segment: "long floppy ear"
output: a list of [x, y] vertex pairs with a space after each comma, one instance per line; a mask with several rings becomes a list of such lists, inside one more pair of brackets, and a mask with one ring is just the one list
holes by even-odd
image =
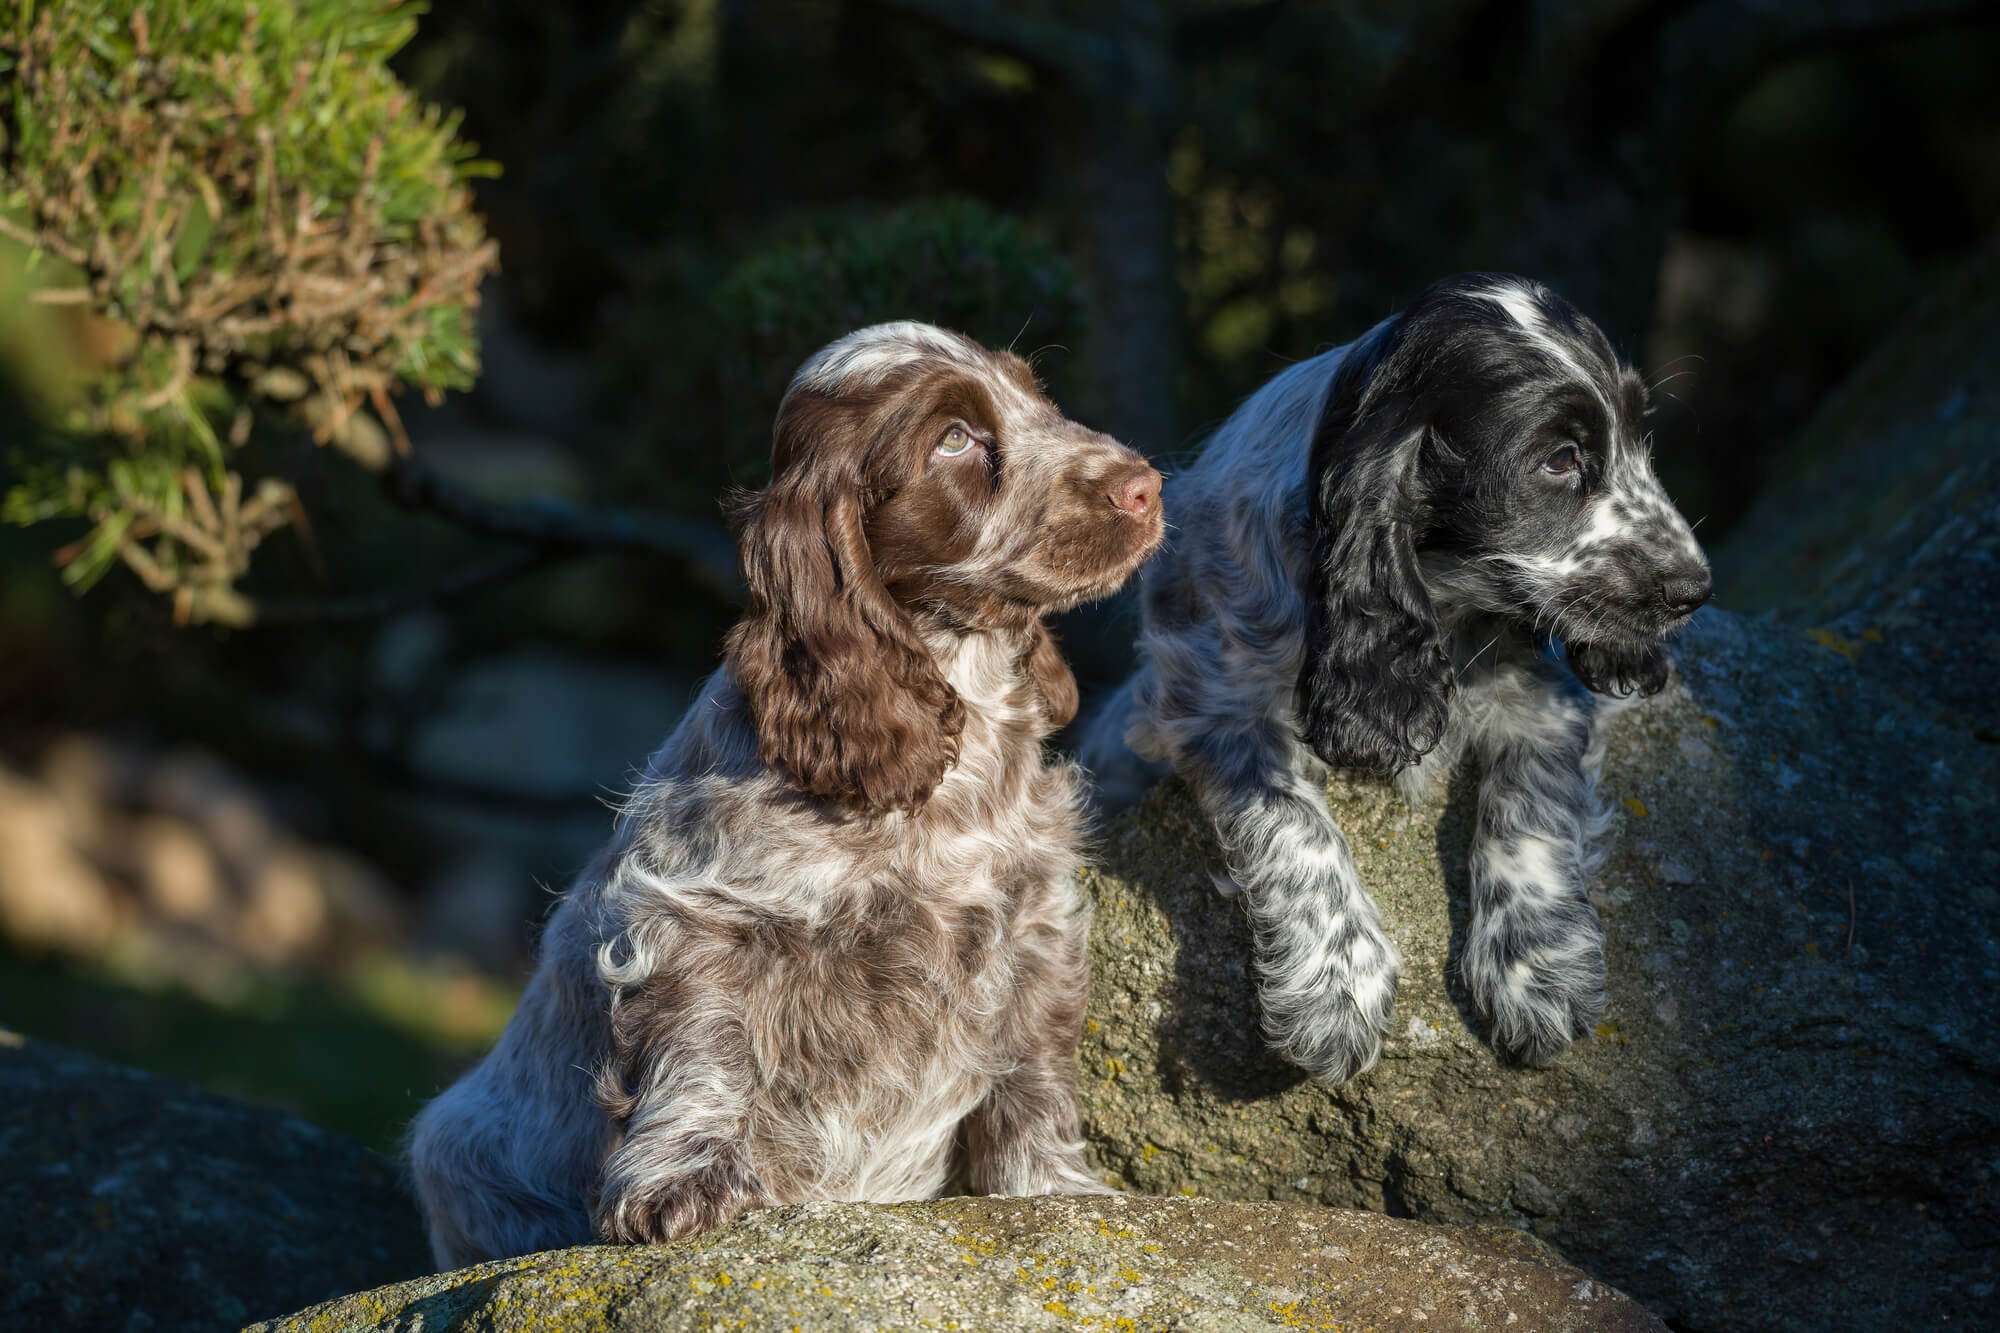
[[1655, 695], [1663, 689], [1669, 677], [1669, 660], [1665, 649], [1657, 644], [1631, 649], [1613, 648], [1589, 644], [1564, 643], [1564, 648], [1572, 669], [1585, 686], [1595, 693], [1625, 698], [1636, 692], [1643, 696]]
[[1066, 725], [1076, 716], [1079, 704], [1079, 688], [1050, 630], [1038, 621], [1033, 630], [1034, 637], [1026, 653], [1025, 664], [1028, 675], [1039, 691], [1050, 723], [1058, 729]]
[[880, 582], [863, 530], [864, 511], [859, 477], [840, 476], [820, 458], [783, 474], [744, 508], [741, 550], [750, 597], [750, 610], [728, 637], [727, 658], [755, 722], [762, 758], [814, 795], [873, 811], [920, 808], [957, 757], [964, 709], [908, 619]]
[[1417, 467], [1425, 430], [1383, 363], [1393, 356], [1394, 328], [1379, 328], [1348, 354], [1316, 428], [1309, 469], [1311, 542], [1304, 652], [1295, 702], [1303, 736], [1328, 765], [1386, 774], [1417, 761], [1442, 738], [1455, 679], [1432, 604], [1421, 577], [1414, 548]]

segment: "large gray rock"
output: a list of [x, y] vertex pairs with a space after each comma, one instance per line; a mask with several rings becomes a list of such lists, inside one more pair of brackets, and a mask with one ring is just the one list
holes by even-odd
[[[1678, 680], [1613, 723], [1604, 786], [1620, 812], [1611, 858], [1592, 894], [1610, 930], [1611, 1011], [1595, 1035], [1546, 1071], [1503, 1068], [1480, 1039], [1452, 975], [1466, 912], [1464, 860], [1473, 790], [1463, 777], [1414, 810], [1380, 785], [1335, 778], [1330, 797], [1406, 960], [1392, 1039], [1378, 1068], [1337, 1092], [1312, 1086], [1261, 1050], [1244, 917], [1210, 887], [1220, 861], [1199, 815], [1176, 782], [1108, 830], [1093, 890], [1098, 906], [1091, 1015], [1082, 1061], [1089, 1136], [1103, 1168], [1136, 1190], [1355, 1205], [1436, 1221], [1497, 1221], [1529, 1229], [1686, 1329], [1954, 1326], [1989, 1318], [2000, 1269], [2000, 833], [1995, 600], [2000, 587], [2000, 380], [1966, 322], [2000, 326], [2000, 283], [1980, 308], [1939, 324], [1934, 347], [1911, 329], [1861, 379], [1895, 411], [1852, 400], [1829, 425], [1828, 449], [1849, 448], [1871, 422], [1930, 480], [1891, 517], [1870, 506], [1852, 530], [1873, 544], [1826, 572], [1800, 616], [1704, 613], [1677, 647]], [[1813, 514], [1764, 540], [1760, 559], [1782, 567], [1828, 531]]]
[[1884, 591], [1884, 577], [1919, 557], [1909, 572], [1928, 580], [1938, 569], [1920, 558], [1920, 547], [1952, 551], [1959, 539], [1933, 525], [1951, 527], [1955, 506], [1934, 504], [1940, 492], [1970, 498], [1979, 492], [1954, 474], [1990, 469], [2000, 452], [2000, 422], [1994, 398], [2000, 394], [2000, 234], [1983, 251], [1929, 294], [1797, 436], [1776, 451], [1762, 495], [1714, 554], [1719, 591], [1732, 609], [1779, 609], [1810, 619], [1850, 612]]
[[1214, 1330], [1450, 1327], [1619, 1333], [1664, 1327], [1617, 1291], [1586, 1277], [1539, 1243], [1507, 1228], [1441, 1228], [1356, 1212], [1178, 1199], [959, 1199], [891, 1207], [831, 1203], [762, 1211], [686, 1244], [628, 1249], [590, 1247], [492, 1263], [351, 1296], [255, 1327], [257, 1333], [581, 1329], [628, 1333], [715, 1329], [1187, 1329]]
[[391, 1164], [367, 1150], [289, 1115], [249, 1106], [0, 1030], [0, 1266], [0, 1329], [213, 1330], [423, 1271], [430, 1267], [420, 1225]]

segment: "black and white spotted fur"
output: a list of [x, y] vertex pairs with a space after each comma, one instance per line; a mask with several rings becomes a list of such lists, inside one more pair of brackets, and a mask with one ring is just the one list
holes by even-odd
[[[1185, 779], [1213, 824], [1254, 926], [1264, 1029], [1277, 1050], [1327, 1082], [1352, 1078], [1377, 1060], [1393, 1003], [1400, 961], [1323, 798], [1326, 765], [1391, 775], [1412, 795], [1464, 758], [1483, 767], [1470, 865], [1471, 923], [1458, 969], [1499, 1050], [1526, 1063], [1550, 1060], [1595, 1022], [1606, 1006], [1602, 927], [1586, 895], [1594, 841], [1608, 820], [1594, 791], [1599, 758], [1590, 693], [1655, 693], [1668, 676], [1661, 644], [1709, 595], [1705, 557], [1650, 469], [1645, 387], [1593, 323], [1540, 284], [1508, 275], [1470, 274], [1443, 281], [1354, 343], [1288, 368], [1245, 402], [1166, 492], [1170, 539], [1145, 570], [1141, 667], [1089, 725], [1082, 754], [1110, 808], [1133, 801], [1168, 765]], [[1568, 668], [1552, 652], [1551, 635], [1565, 644]]]

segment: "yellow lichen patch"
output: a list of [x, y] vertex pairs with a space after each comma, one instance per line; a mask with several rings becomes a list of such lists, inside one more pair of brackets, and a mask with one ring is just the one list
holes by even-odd
[[1628, 796], [1623, 798], [1622, 803], [1635, 817], [1644, 818], [1649, 816], [1649, 809], [1643, 800], [1636, 796]]
[[1814, 627], [1806, 631], [1807, 637], [1820, 646], [1851, 660], [1857, 657], [1864, 645], [1860, 641], [1849, 639], [1830, 629], [1822, 627]]

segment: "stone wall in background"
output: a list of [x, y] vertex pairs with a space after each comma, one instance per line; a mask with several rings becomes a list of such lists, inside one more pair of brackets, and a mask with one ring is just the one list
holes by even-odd
[[333, 847], [303, 840], [287, 828], [258, 789], [226, 766], [200, 754], [153, 752], [73, 734], [48, 747], [33, 773], [0, 767], [0, 944], [17, 951], [95, 960], [115, 956], [128, 966], [205, 991], [229, 983], [245, 968], [321, 968], [399, 943], [406, 933], [404, 907], [393, 887], [365, 862]]

